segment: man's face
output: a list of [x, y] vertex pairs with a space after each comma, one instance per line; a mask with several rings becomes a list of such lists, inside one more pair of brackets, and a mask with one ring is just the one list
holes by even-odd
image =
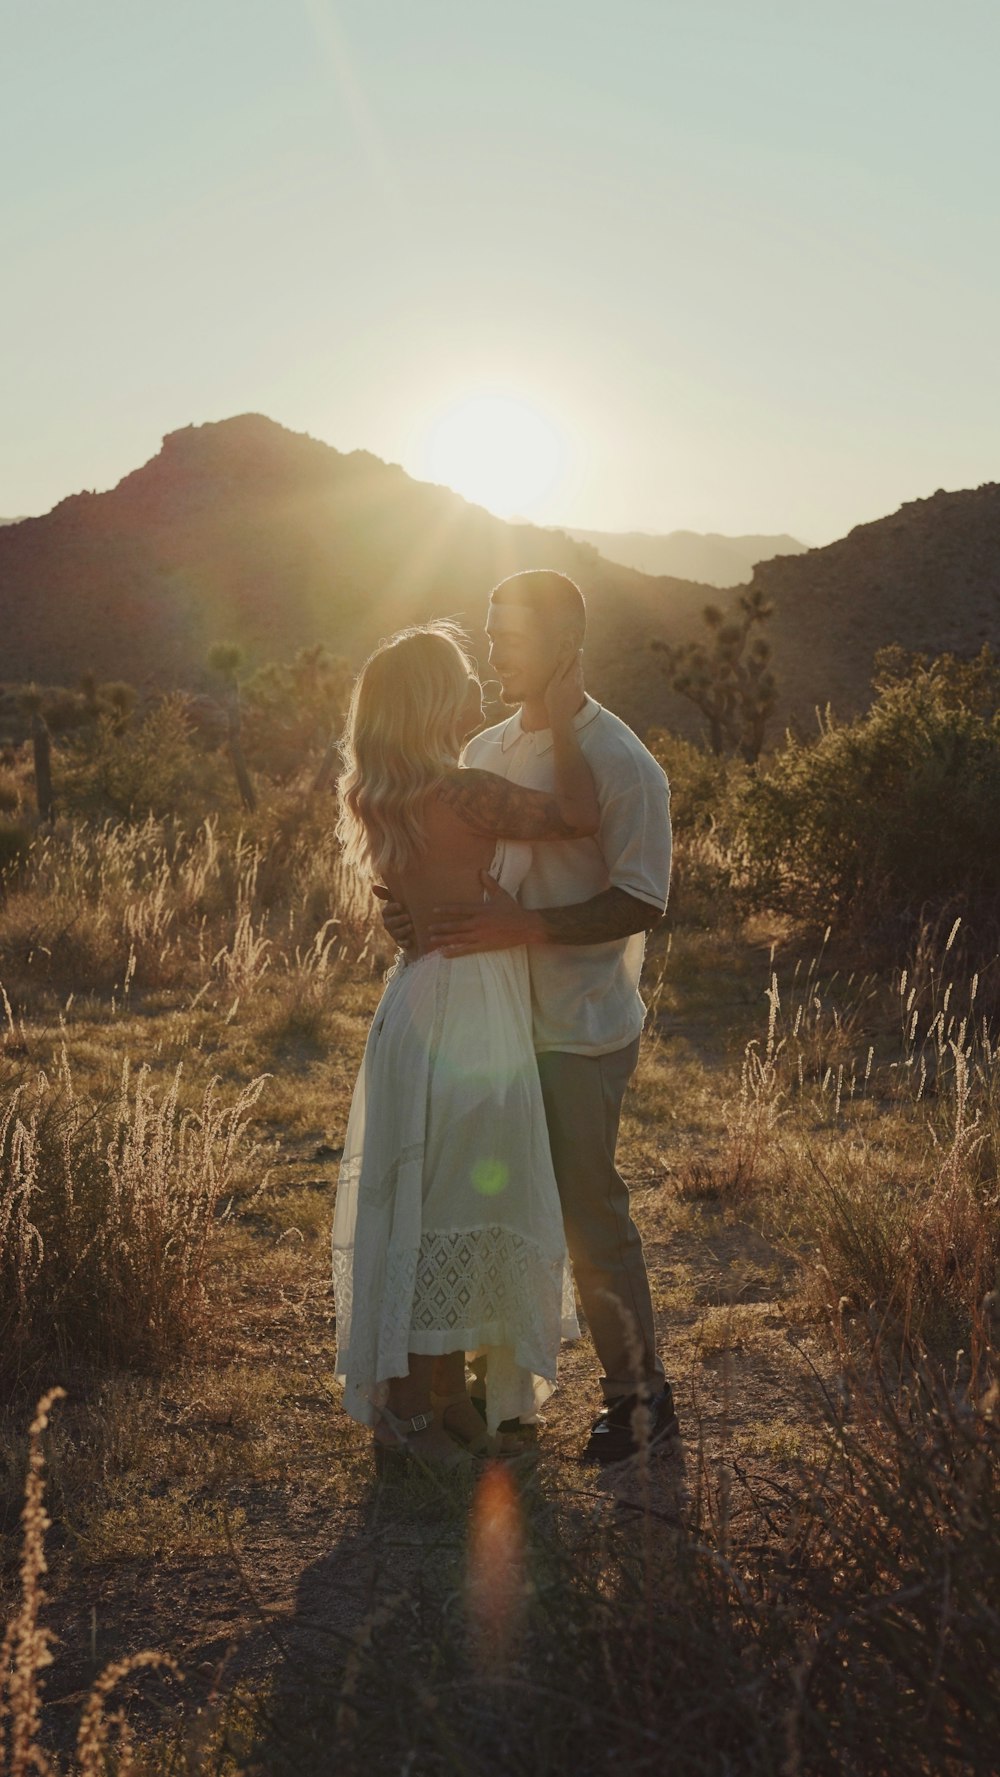
[[515, 605], [490, 602], [486, 627], [490, 666], [500, 683], [502, 703], [514, 706], [541, 696], [565, 653], [566, 638], [549, 633], [529, 609]]

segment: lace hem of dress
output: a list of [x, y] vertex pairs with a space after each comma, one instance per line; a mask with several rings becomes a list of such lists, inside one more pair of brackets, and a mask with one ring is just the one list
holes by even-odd
[[[390, 1368], [386, 1374], [404, 1374], [406, 1351], [442, 1352], [503, 1343], [530, 1355], [542, 1375], [551, 1366], [544, 1354], [558, 1350], [562, 1317], [563, 1256], [549, 1256], [524, 1235], [497, 1223], [470, 1229], [424, 1231], [417, 1249], [391, 1250], [387, 1254], [379, 1316], [379, 1369], [387, 1360], [403, 1368]], [[353, 1302], [352, 1261], [350, 1251], [333, 1251], [333, 1277], [340, 1351], [348, 1353]]]
[[504, 1324], [521, 1327], [538, 1317], [537, 1289], [543, 1278], [553, 1284], [561, 1278], [562, 1258], [547, 1260], [532, 1240], [501, 1225], [497, 1224], [458, 1231], [430, 1230], [423, 1233], [416, 1260], [410, 1326], [413, 1332], [446, 1331]]

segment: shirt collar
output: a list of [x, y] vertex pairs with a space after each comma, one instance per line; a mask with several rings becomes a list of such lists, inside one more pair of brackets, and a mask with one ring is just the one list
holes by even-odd
[[[523, 738], [532, 739], [537, 754], [543, 754], [551, 750], [553, 742], [551, 729], [532, 731], [525, 731], [522, 721], [522, 713], [520, 709], [507, 721], [501, 741], [502, 752], [507, 752]], [[579, 730], [587, 726], [600, 714], [602, 706], [588, 694], [583, 705], [574, 718], [574, 729]]]

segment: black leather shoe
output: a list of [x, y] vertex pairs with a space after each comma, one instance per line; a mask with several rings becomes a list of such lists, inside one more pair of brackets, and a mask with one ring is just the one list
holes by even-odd
[[[594, 1423], [582, 1456], [582, 1461], [606, 1464], [627, 1460], [639, 1453], [639, 1447], [632, 1424], [633, 1414], [644, 1399], [640, 1394], [633, 1394], [608, 1403]], [[648, 1442], [651, 1453], [660, 1455], [668, 1441], [680, 1434], [670, 1384], [665, 1382], [661, 1390], [646, 1400], [651, 1419]]]

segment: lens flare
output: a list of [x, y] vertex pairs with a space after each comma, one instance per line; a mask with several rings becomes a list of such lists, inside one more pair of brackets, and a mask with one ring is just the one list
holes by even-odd
[[474, 1164], [471, 1175], [473, 1187], [481, 1196], [497, 1196], [506, 1189], [509, 1177], [509, 1169], [505, 1163], [498, 1159], [483, 1159]]
[[477, 1487], [471, 1511], [466, 1589], [466, 1606], [476, 1664], [484, 1676], [497, 1675], [507, 1660], [523, 1616], [527, 1591], [524, 1523], [520, 1502], [510, 1470], [497, 1462], [488, 1467]]

